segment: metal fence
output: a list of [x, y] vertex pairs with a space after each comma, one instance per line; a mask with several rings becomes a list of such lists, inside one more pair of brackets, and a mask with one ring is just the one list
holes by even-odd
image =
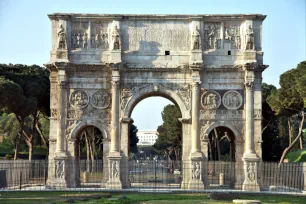
[[[130, 184], [128, 190], [162, 189], [174, 191], [183, 191], [188, 189], [188, 184], [190, 181], [190, 173], [192, 169], [190, 161], [168, 161], [160, 160], [146, 161], [142, 160], [136, 161], [133, 160], [124, 165], [124, 163], [120, 165], [121, 172], [126, 172]], [[12, 161], [2, 160], [0, 163], [0, 190], [44, 190], [48, 189], [48, 160], [38, 161], [22, 161], [24, 160]], [[258, 166], [257, 180], [262, 192], [273, 192], [302, 193], [306, 188], [305, 178], [306, 174], [306, 163], [285, 163], [279, 166], [277, 163], [260, 162]], [[242, 191], [244, 176], [244, 162], [239, 162], [202, 161], [202, 179], [204, 186], [195, 186], [195, 190], [212, 191], [218, 190], [235, 191]], [[66, 174], [71, 174], [74, 172], [79, 182], [74, 188], [67, 188], [61, 190], [112, 190], [104, 185], [108, 180], [110, 170], [108, 165], [104, 165], [102, 160], [90, 161], [80, 160], [77, 169], [68, 166]], [[126, 175], [120, 175], [122, 181]], [[50, 166], [51, 169], [55, 167]]]

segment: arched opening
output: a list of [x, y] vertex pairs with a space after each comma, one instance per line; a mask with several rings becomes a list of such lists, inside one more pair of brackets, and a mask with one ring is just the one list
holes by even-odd
[[136, 149], [130, 142], [129, 156], [129, 178], [132, 186], [141, 183], [149, 183], [164, 187], [171, 183], [175, 183], [180, 184], [181, 169], [181, 165], [180, 161], [182, 157], [182, 125], [179, 120], [182, 116], [181, 110], [174, 100], [168, 96], [160, 95], [151, 95], [151, 94], [144, 97], [140, 97], [132, 107], [130, 114], [134, 121], [134, 123], [130, 125], [130, 137], [129, 141], [134, 143], [135, 131], [137, 131], [136, 136], [138, 140], [137, 147]]
[[208, 143], [209, 143], [208, 148], [208, 159], [211, 161], [223, 161], [234, 162], [235, 160], [235, 136], [232, 130], [227, 127], [221, 126], [219, 126], [210, 131], [208, 138], [209, 138]]
[[103, 178], [103, 169], [105, 160], [104, 159], [104, 153], [103, 142], [105, 137], [99, 128], [92, 125], [86, 125], [78, 130], [75, 136], [75, 159], [76, 169], [80, 171], [76, 173], [76, 181], [78, 186], [89, 185], [95, 186], [96, 185], [100, 185]]
[[208, 136], [208, 160], [209, 160], [207, 168], [208, 170], [208, 180], [210, 185], [217, 186], [221, 186], [225, 188], [233, 187], [235, 180], [235, 135], [233, 131], [229, 128], [224, 126], [218, 126], [211, 129]]

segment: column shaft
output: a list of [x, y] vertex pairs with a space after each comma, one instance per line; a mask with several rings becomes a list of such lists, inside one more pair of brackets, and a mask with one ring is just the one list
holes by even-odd
[[200, 152], [200, 147], [199, 128], [199, 113], [200, 93], [200, 88], [199, 90], [200, 83], [198, 82], [194, 82], [193, 86], [192, 95], [192, 134], [191, 132], [192, 138], [191, 153], [198, 152]]
[[119, 81], [112, 81], [112, 107], [111, 112], [112, 110], [111, 129], [111, 143], [110, 152], [118, 152], [119, 150], [118, 143], [119, 145], [118, 131], [119, 127], [118, 122], [119, 124], [119, 109], [118, 111], [119, 103], [119, 93], [118, 95], [119, 89]]
[[254, 110], [253, 89], [253, 84], [252, 82], [250, 83], [246, 83], [246, 110], [245, 117], [246, 115], [245, 132], [245, 136], [246, 134], [245, 141], [245, 153], [254, 153], [254, 119], [253, 115]]
[[64, 147], [65, 129], [65, 103], [66, 85], [66, 81], [60, 81], [59, 84], [59, 88], [60, 90], [58, 96], [58, 124], [57, 137], [56, 150], [57, 154], [59, 152], [64, 152]]

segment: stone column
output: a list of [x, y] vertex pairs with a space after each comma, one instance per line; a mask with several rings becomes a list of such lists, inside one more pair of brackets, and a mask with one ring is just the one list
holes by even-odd
[[260, 188], [258, 184], [257, 179], [258, 163], [259, 159], [256, 154], [254, 147], [254, 95], [253, 91], [254, 79], [254, 72], [255, 66], [246, 66], [245, 69], [245, 126], [245, 149], [243, 157], [244, 165], [244, 181], [242, 186], [243, 190], [252, 191], [260, 191]]
[[190, 179], [188, 185], [188, 189], [191, 189], [200, 190], [204, 189], [204, 185], [202, 177], [203, 155], [201, 151], [201, 147], [199, 127], [200, 105], [200, 83], [202, 83], [198, 80], [194, 80], [193, 84], [192, 93], [192, 115], [191, 136], [192, 141], [191, 146], [191, 150], [189, 168]]
[[131, 186], [128, 175], [129, 173], [129, 152], [130, 150], [129, 143], [130, 134], [129, 136], [130, 129], [130, 125], [134, 122], [132, 118], [124, 117], [123, 116], [120, 120], [121, 124], [121, 157], [122, 155], [121, 164], [121, 175], [122, 173], [121, 180], [123, 188], [128, 188]]
[[58, 110], [57, 119], [57, 127], [56, 148], [54, 160], [54, 166], [52, 167], [54, 172], [54, 179], [50, 183], [50, 188], [57, 189], [64, 189], [68, 187], [67, 179], [68, 177], [67, 172], [68, 168], [67, 167], [68, 163], [67, 160], [67, 156], [65, 148], [65, 141], [66, 119], [66, 109], [67, 109], [66, 105], [67, 101], [67, 81], [66, 77], [65, 68], [69, 65], [64, 62], [58, 62], [54, 64], [58, 70], [58, 103], [57, 112]]
[[192, 118], [191, 135], [192, 139], [191, 150], [191, 157], [202, 157], [202, 154], [200, 148], [200, 143], [199, 126], [199, 122], [200, 110], [199, 112], [200, 106], [200, 81], [196, 81], [193, 83], [192, 92]]
[[112, 114], [111, 123], [111, 139], [110, 150], [108, 158], [109, 162], [109, 179], [107, 183], [106, 184], [106, 188], [113, 189], [122, 189], [121, 176], [120, 172], [121, 166], [120, 140], [119, 135], [119, 87], [120, 83], [119, 82], [120, 78], [119, 71], [119, 67], [114, 64], [113, 64], [112, 77], [112, 101], [111, 116]]
[[111, 122], [111, 143], [110, 152], [119, 152], [119, 146], [118, 148], [119, 142], [118, 134], [119, 124], [119, 101], [119, 80], [118, 80], [115, 78], [113, 78], [112, 85], [112, 100], [111, 115], [112, 113]]

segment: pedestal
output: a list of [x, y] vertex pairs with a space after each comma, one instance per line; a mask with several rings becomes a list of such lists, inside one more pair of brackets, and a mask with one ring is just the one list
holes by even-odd
[[122, 61], [121, 58], [121, 50], [112, 50], [110, 53], [110, 61], [113, 63], [118, 63]]
[[67, 180], [67, 169], [68, 171], [67, 164], [67, 156], [63, 155], [59, 156], [56, 156], [54, 159], [54, 166], [50, 167], [54, 170], [53, 174], [54, 176], [52, 180], [53, 181], [50, 181], [47, 187], [49, 189], [63, 190], [67, 188], [68, 187]]
[[204, 185], [202, 177], [203, 171], [203, 167], [202, 169], [203, 163], [202, 158], [191, 158], [191, 166], [190, 171], [191, 175], [191, 179], [188, 184], [188, 189], [191, 190], [202, 190], [204, 189]]
[[120, 165], [121, 157], [119, 152], [110, 152], [110, 155], [112, 155], [108, 157], [109, 161], [109, 179], [107, 183], [106, 184], [106, 188], [109, 189], [122, 189], [122, 185], [120, 177]]
[[260, 190], [260, 188], [257, 180], [258, 176], [257, 177], [258, 167], [258, 163], [259, 159], [257, 158], [256, 154], [247, 154], [249, 155], [244, 155], [243, 162], [244, 160], [244, 174], [245, 176], [242, 188], [245, 191], [252, 191], [259, 192]]

